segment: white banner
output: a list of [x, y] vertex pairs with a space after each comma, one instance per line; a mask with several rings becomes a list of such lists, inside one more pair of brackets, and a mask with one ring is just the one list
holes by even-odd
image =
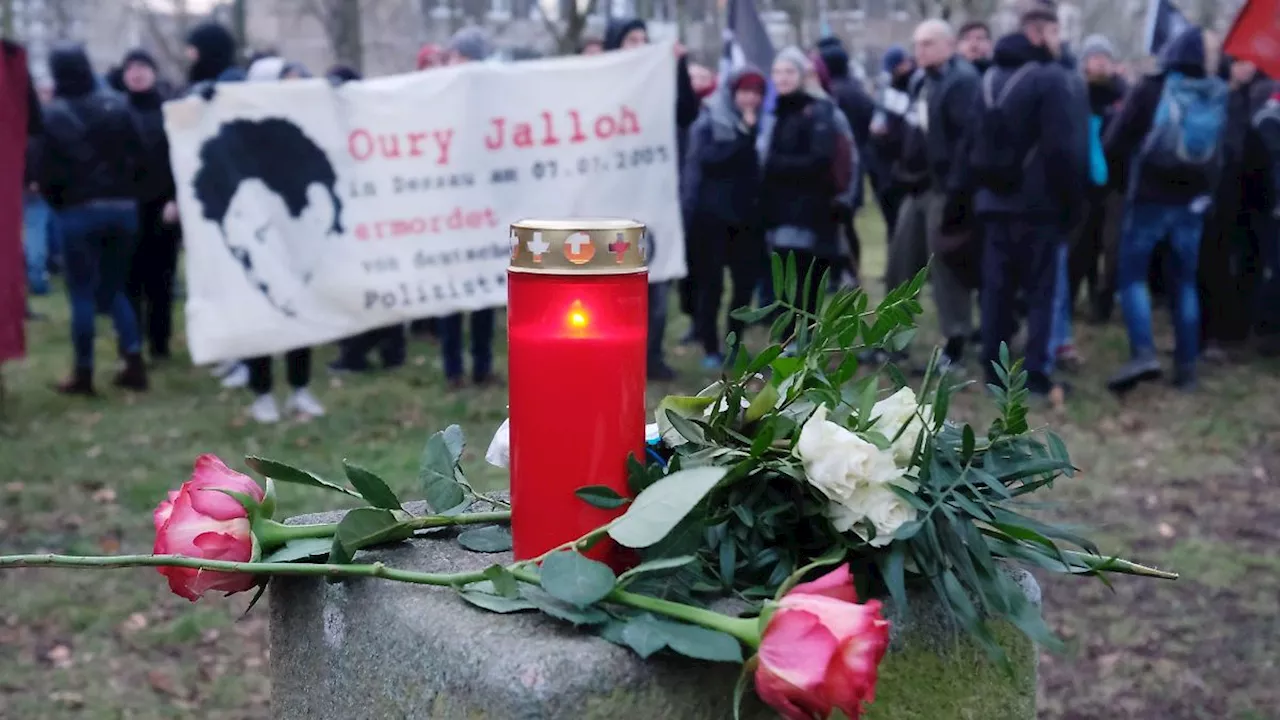
[[194, 97], [167, 104], [165, 111], [186, 250], [188, 336], [192, 358], [198, 363], [258, 356], [322, 343], [400, 321], [505, 305], [509, 223], [521, 218], [622, 217], [647, 224], [651, 279], [666, 280], [685, 275], [677, 183], [674, 52], [669, 44], [632, 51], [503, 65], [485, 63], [350, 83], [337, 88], [322, 80], [220, 84], [211, 100]]

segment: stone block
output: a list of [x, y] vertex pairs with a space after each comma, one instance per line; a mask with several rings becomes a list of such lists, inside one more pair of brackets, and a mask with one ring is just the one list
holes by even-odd
[[[440, 718], [450, 720], [591, 720], [596, 718], [702, 720], [732, 717], [732, 692], [740, 668], [731, 665], [698, 663], [671, 656], [643, 661], [625, 649], [537, 613], [495, 615], [467, 605], [450, 590], [359, 578], [336, 584], [312, 578], [277, 578], [271, 582], [269, 595], [273, 717], [283, 720], [334, 719]], [[917, 596], [909, 622], [896, 622], [891, 650], [883, 663], [877, 701], [867, 716], [875, 720], [1019, 720], [1035, 718], [1037, 649], [1013, 628], [996, 629], [1016, 665], [1012, 677], [988, 662], [980, 649], [953, 629], [943, 609]], [[361, 554], [360, 560], [379, 560], [395, 567], [424, 571], [464, 571], [512, 561], [509, 554], [483, 555], [465, 551], [444, 532], [435, 536]], [[753, 700], [745, 706], [744, 717], [753, 720], [776, 717]], [[296, 518], [294, 522], [333, 522], [340, 512]], [[1030, 575], [1020, 577], [1029, 597], [1039, 602], [1039, 591]]]

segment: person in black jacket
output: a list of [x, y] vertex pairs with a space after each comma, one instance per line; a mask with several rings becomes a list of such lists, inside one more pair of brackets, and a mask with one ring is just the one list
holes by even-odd
[[[890, 248], [888, 283], [892, 288], [910, 281], [941, 248], [943, 212], [953, 183], [952, 177], [974, 117], [973, 112], [981, 81], [974, 67], [956, 53], [954, 32], [946, 22], [934, 19], [919, 24], [914, 35], [916, 61], [923, 70], [912, 80], [912, 105], [907, 114], [907, 129], [897, 178], [909, 184]], [[948, 263], [934, 262], [929, 271], [945, 344], [941, 366], [944, 371], [960, 369], [968, 339], [972, 333], [973, 298], [970, 290]]]
[[[1020, 168], [1021, 178], [1014, 190], [978, 183], [974, 201], [976, 213], [983, 223], [984, 244], [981, 293], [983, 361], [987, 382], [999, 383], [992, 364], [999, 360], [1000, 345], [1013, 339], [1015, 301], [1020, 290], [1027, 314], [1026, 370], [1028, 391], [1046, 397], [1054, 388], [1050, 347], [1059, 260], [1072, 210], [1076, 207], [1082, 193], [1085, 131], [1077, 125], [1083, 121], [1083, 88], [1074, 88], [1058, 58], [1061, 48], [1057, 15], [1050, 10], [1037, 8], [1022, 14], [1019, 32], [1001, 38], [996, 45], [993, 68], [984, 79], [981, 98], [973, 112], [981, 118], [971, 146], [970, 165], [994, 165], [994, 154], [1008, 148], [1008, 158]], [[997, 112], [1001, 122], [995, 126]]]
[[982, 21], [975, 20], [967, 22], [961, 26], [957, 34], [958, 38], [957, 49], [960, 55], [970, 62], [981, 75], [993, 66], [993, 38], [989, 24]]
[[191, 86], [201, 86], [211, 83], [243, 81], [246, 76], [236, 63], [237, 45], [235, 37], [225, 26], [211, 22], [198, 25], [189, 32], [186, 39], [186, 54], [190, 64], [188, 71], [188, 79]]
[[[666, 381], [675, 379], [676, 373], [665, 363], [664, 346], [670, 289], [670, 281], [651, 282], [649, 292], [648, 379]], [[684, 48], [677, 43], [676, 114], [678, 167], [683, 167], [689, 129], [700, 114], [701, 104], [693, 88]], [[606, 30], [603, 46], [604, 51], [634, 49], [649, 43], [646, 23], [636, 17], [612, 20]], [[687, 281], [681, 285], [681, 309], [693, 316], [692, 287]], [[687, 252], [692, 242], [686, 242], [686, 266], [695, 264]]]
[[914, 61], [906, 49], [899, 45], [888, 48], [882, 60], [883, 74], [870, 127], [870, 149], [866, 163], [886, 227], [886, 241], [894, 236], [901, 205], [907, 191], [903, 184], [896, 179], [896, 167], [901, 159], [906, 128], [905, 103], [900, 106], [894, 100], [906, 98], [909, 91], [911, 78], [916, 69]]
[[830, 95], [847, 119], [854, 136], [855, 147], [860, 161], [856, 164], [851, 201], [847, 204], [841, 202], [836, 205], [837, 220], [839, 227], [849, 244], [853, 262], [853, 270], [856, 278], [861, 261], [861, 246], [854, 219], [861, 206], [866, 176], [866, 162], [861, 160], [870, 156], [871, 122], [876, 110], [875, 104], [860, 82], [850, 74], [850, 57], [837, 37], [828, 37], [819, 42], [819, 52], [830, 76]]
[[[837, 191], [831, 169], [837, 146], [836, 106], [829, 101], [815, 97], [805, 89], [804, 79], [810, 68], [810, 61], [799, 48], [789, 47], [777, 53], [771, 75], [777, 97], [773, 113], [767, 116], [761, 130], [760, 156], [763, 167], [760, 206], [769, 250], [796, 258], [797, 278], [800, 283], [811, 271], [810, 296], [799, 300], [804, 307], [813, 309], [822, 278], [839, 254], [834, 218], [830, 210]], [[782, 296], [782, 288], [774, 288], [777, 295]]]
[[1240, 345], [1248, 338], [1252, 324], [1253, 304], [1260, 273], [1259, 245], [1263, 240], [1260, 231], [1266, 223], [1259, 221], [1259, 213], [1270, 213], [1271, 207], [1264, 190], [1268, 184], [1268, 155], [1251, 122], [1268, 100], [1274, 85], [1252, 62], [1227, 59], [1220, 75], [1229, 82], [1230, 92], [1227, 102], [1227, 123], [1223, 139], [1223, 167], [1211, 210], [1206, 215], [1205, 231], [1201, 241], [1199, 282], [1202, 332], [1206, 357], [1221, 356], [1225, 348]]
[[[726, 88], [720, 89], [691, 130], [690, 145], [683, 180], [685, 193], [684, 207], [688, 209], [689, 242], [700, 245], [692, 256], [701, 262], [690, 270], [695, 293], [696, 327], [706, 355], [704, 365], [711, 370], [723, 366], [719, 316], [724, 287], [724, 271], [727, 263], [732, 279], [731, 310], [749, 306], [753, 292], [764, 276], [766, 261], [757, 207], [760, 170], [755, 146], [767, 82], [759, 70], [749, 65], [733, 73]], [[744, 329], [743, 322], [730, 318], [729, 329], [740, 343]]]
[[1195, 166], [1185, 164], [1168, 169], [1150, 161], [1148, 145], [1167, 84], [1175, 77], [1181, 86], [1194, 86], [1201, 95], [1218, 97], [1225, 115], [1225, 84], [1206, 73], [1211, 61], [1202, 29], [1193, 26], [1175, 37], [1162, 52], [1160, 72], [1144, 77], [1131, 91], [1120, 114], [1109, 128], [1104, 144], [1110, 169], [1124, 173], [1129, 182], [1125, 229], [1120, 245], [1117, 281], [1131, 346], [1131, 359], [1108, 381], [1111, 391], [1125, 393], [1140, 383], [1159, 378], [1162, 373], [1151, 332], [1151, 304], [1147, 281], [1153, 250], [1167, 239], [1175, 271], [1171, 291], [1175, 299], [1176, 369], [1174, 384], [1185, 391], [1195, 388], [1200, 329], [1197, 274], [1204, 213], [1217, 186], [1221, 162], [1215, 159]]
[[1280, 354], [1280, 89], [1277, 89], [1253, 119], [1252, 123], [1267, 170], [1260, 196], [1269, 210], [1261, 212], [1254, 218], [1257, 223], [1260, 261], [1263, 268], [1257, 293], [1254, 315], [1259, 351], [1265, 356], [1274, 357]]
[[167, 359], [170, 355], [174, 288], [180, 236], [175, 198], [176, 193], [169, 157], [169, 149], [161, 106], [165, 99], [157, 87], [157, 66], [152, 56], [144, 50], [136, 49], [127, 53], [121, 66], [121, 79], [145, 146], [138, 189], [138, 213], [139, 237], [126, 288], [149, 344], [151, 361]]
[[[1106, 170], [1105, 178], [1092, 178], [1086, 192], [1083, 222], [1078, 227], [1072, 245], [1069, 272], [1069, 297], [1074, 301], [1086, 281], [1094, 323], [1105, 323], [1110, 319], [1114, 305], [1117, 253], [1123, 210], [1124, 178], [1108, 166], [1104, 154], [1098, 160]], [[1086, 37], [1081, 47], [1081, 63], [1086, 83], [1090, 112], [1091, 150], [1101, 151], [1101, 142], [1119, 112], [1128, 89], [1128, 84], [1117, 69], [1114, 48], [1108, 39], [1100, 35]]]
[[126, 368], [115, 377], [115, 385], [140, 392], [147, 388], [146, 368], [141, 355], [141, 341], [137, 318], [123, 290], [138, 232], [137, 202], [139, 163], [146, 151], [126, 99], [111, 91], [99, 88], [87, 56], [80, 46], [61, 46], [51, 53], [49, 64], [55, 85], [54, 100], [46, 109], [39, 175], [41, 191], [58, 214], [66, 246], [66, 273], [72, 313], [72, 336], [75, 353], [75, 373], [57, 389], [66, 394], [93, 395], [94, 319], [99, 305], [110, 311]]

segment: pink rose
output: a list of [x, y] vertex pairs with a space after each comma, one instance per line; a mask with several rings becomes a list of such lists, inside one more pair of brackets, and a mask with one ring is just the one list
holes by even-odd
[[[216, 455], [204, 454], [197, 459], [191, 479], [156, 508], [153, 515], [156, 528], [156, 537], [153, 552], [205, 559], [246, 562], [252, 559], [253, 543], [250, 523], [245, 509], [236, 499], [220, 491], [225, 490], [251, 496], [261, 502], [265, 493], [250, 477], [229, 469]], [[171, 591], [194, 602], [207, 591], [220, 591], [230, 594], [247, 590], [255, 586], [257, 580], [251, 574], [204, 571], [190, 568], [162, 567], [158, 571], [168, 578]]]
[[759, 650], [755, 687], [760, 698], [789, 720], [826, 719], [836, 708], [852, 720], [861, 717], [864, 703], [873, 701], [878, 668], [889, 642], [889, 622], [883, 618], [879, 600], [857, 605], [850, 572], [846, 564], [812, 582], [798, 585], [781, 599], [765, 630]]

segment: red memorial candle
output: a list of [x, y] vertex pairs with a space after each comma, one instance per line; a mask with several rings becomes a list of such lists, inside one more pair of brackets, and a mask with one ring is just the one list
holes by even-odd
[[[513, 224], [508, 308], [511, 501], [515, 559], [525, 561], [579, 537], [623, 512], [597, 509], [574, 495], [584, 486], [604, 485], [627, 497], [626, 461], [630, 454], [643, 459], [644, 447], [648, 276], [643, 253], [644, 225], [630, 221], [610, 220], [528, 221]], [[605, 540], [587, 554], [618, 568], [627, 562], [622, 549]]]

